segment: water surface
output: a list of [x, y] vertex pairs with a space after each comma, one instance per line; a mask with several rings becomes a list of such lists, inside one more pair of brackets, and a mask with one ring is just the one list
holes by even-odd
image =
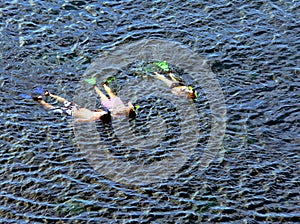
[[[223, 222], [246, 223], [288, 223], [297, 222], [300, 216], [299, 209], [299, 113], [300, 92], [299, 59], [299, 3], [295, 1], [257, 1], [245, 2], [225, 1], [122, 1], [92, 1], [5, 1], [0, 4], [1, 92], [0, 174], [0, 220], [4, 223], [82, 222], [101, 223], [210, 223]], [[178, 173], [177, 177], [162, 183], [141, 187], [130, 187], [111, 180], [94, 170], [83, 152], [78, 148], [69, 118], [53, 116], [33, 102], [19, 98], [20, 93], [29, 93], [38, 85], [70, 99], [75, 95], [80, 79], [93, 60], [104, 50], [132, 41], [140, 40], [145, 38], [160, 38], [181, 43], [191, 48], [207, 61], [219, 81], [225, 96], [227, 109], [227, 127], [224, 139], [224, 158], [222, 162], [215, 161], [206, 170], [199, 170], [196, 161]], [[209, 117], [202, 123], [209, 124]]]

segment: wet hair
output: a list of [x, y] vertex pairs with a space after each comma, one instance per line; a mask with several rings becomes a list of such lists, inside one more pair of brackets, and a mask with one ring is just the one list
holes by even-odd
[[136, 117], [136, 112], [134, 108], [131, 108], [128, 113], [129, 120], [130, 119], [135, 119]]
[[112, 120], [111, 115], [111, 114], [108, 110], [108, 112], [100, 117], [101, 122], [107, 124], [111, 123]]

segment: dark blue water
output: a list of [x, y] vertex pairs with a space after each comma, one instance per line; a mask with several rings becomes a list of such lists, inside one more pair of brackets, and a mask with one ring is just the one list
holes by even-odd
[[[298, 1], [198, 1], [29, 1], [0, 1], [0, 89], [0, 120], [1, 124], [0, 145], [0, 223], [41, 223], [50, 222], [75, 223], [208, 223], [226, 222], [239, 223], [297, 223], [300, 217], [299, 194], [300, 139], [299, 124], [300, 118], [299, 29], [300, 5]], [[221, 86], [224, 94], [227, 113], [227, 127], [223, 142], [224, 160], [212, 162], [205, 170], [198, 168], [195, 159], [188, 163], [189, 169], [182, 169], [173, 179], [147, 186], [130, 186], [114, 181], [95, 171], [77, 145], [75, 136], [69, 118], [51, 115], [36, 103], [19, 97], [21, 93], [30, 94], [35, 87], [41, 86], [70, 99], [75, 95], [80, 79], [93, 60], [104, 50], [123, 44], [148, 38], [156, 38], [179, 42], [193, 50], [206, 60]]]

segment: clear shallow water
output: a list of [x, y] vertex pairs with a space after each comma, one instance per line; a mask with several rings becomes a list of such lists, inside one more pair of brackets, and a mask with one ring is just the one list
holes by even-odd
[[[299, 218], [299, 83], [299, 3], [294, 1], [257, 1], [249, 3], [226, 1], [207, 2], [191, 1], [184, 3], [180, 1], [166, 2], [162, 1], [144, 2], [137, 1], [88, 3], [84, 1], [54, 2], [36, 2], [16, 1], [12, 4], [8, 1], [1, 3], [0, 19], [1, 27], [1, 76], [0, 80], [1, 92], [1, 125], [0, 212], [1, 222], [75, 222], [120, 222], [195, 223], [204, 222], [269, 223], [296, 222]], [[78, 149], [69, 119], [52, 116], [33, 102], [20, 100], [19, 93], [29, 93], [38, 84], [66, 97], [75, 95], [78, 82], [86, 69], [102, 50], [130, 41], [150, 37], [162, 38], [177, 41], [189, 46], [207, 60], [218, 79], [225, 95], [228, 121], [224, 144], [225, 156], [221, 163], [216, 162], [203, 171], [199, 170], [195, 164], [171, 181], [145, 187], [129, 187], [110, 180], [93, 169], [82, 152]]]

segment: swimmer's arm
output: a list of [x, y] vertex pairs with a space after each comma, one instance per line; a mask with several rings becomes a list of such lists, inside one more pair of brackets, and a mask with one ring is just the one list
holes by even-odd
[[43, 100], [39, 100], [41, 101], [38, 101], [43, 107], [49, 110], [56, 108], [52, 105], [48, 103]]
[[154, 72], [155, 76], [155, 78], [162, 80], [163, 80], [167, 79], [162, 75], [157, 72]]
[[180, 81], [176, 79], [173, 73], [169, 73], [169, 77], [175, 82], [176, 82]]
[[67, 100], [57, 95], [49, 93], [49, 96], [53, 98], [62, 103], [65, 103]]
[[156, 78], [164, 82], [165, 82], [168, 87], [172, 87], [171, 86], [173, 82], [173, 81], [170, 80], [163, 75], [160, 74], [156, 72], [154, 72], [155, 76], [155, 78]]

